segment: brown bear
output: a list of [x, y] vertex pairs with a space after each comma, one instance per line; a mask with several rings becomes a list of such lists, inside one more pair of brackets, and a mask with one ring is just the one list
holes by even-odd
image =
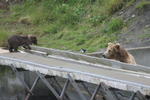
[[117, 60], [121, 62], [132, 64], [136, 64], [134, 57], [127, 51], [122, 47], [121, 47], [119, 43], [108, 43], [108, 46], [106, 51], [104, 52], [103, 57], [105, 58]]
[[36, 36], [30, 35], [14, 35], [8, 38], [8, 47], [10, 52], [17, 52], [18, 51], [18, 47], [21, 46], [22, 46], [26, 49], [30, 49], [32, 48], [28, 45], [36, 44], [34, 45], [37, 45], [37, 40]]

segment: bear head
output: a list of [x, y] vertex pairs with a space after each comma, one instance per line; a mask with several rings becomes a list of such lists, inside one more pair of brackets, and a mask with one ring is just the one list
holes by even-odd
[[33, 35], [28, 35], [29, 41], [30, 39], [31, 44], [33, 44], [37, 45], [37, 37]]
[[108, 43], [108, 46], [106, 50], [103, 55], [104, 58], [112, 59], [119, 60], [119, 61], [123, 59], [125, 59], [123, 58], [128, 56], [128, 55], [125, 49], [122, 48], [119, 43]]

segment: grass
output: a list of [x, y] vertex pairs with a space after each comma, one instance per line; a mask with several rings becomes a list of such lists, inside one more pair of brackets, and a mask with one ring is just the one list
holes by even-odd
[[7, 31], [3, 30], [1, 30], [0, 33], [0, 45], [2, 46], [6, 46], [7, 41], [6, 40], [8, 36], [9, 35]]
[[[123, 6], [129, 1], [127, 0], [97, 0], [93, 1], [89, 0], [68, 0], [65, 4], [63, 0], [26, 0], [22, 5], [16, 4], [17, 5], [12, 5], [10, 8], [9, 14], [7, 14], [0, 19], [0, 29], [3, 29], [0, 33], [0, 45], [3, 45], [3, 41], [5, 43], [7, 37], [18, 32], [21, 32], [25, 34], [36, 34], [38, 38], [39, 42], [39, 45], [42, 46], [61, 49], [78, 51], [82, 48], [86, 48], [90, 52], [96, 51], [102, 48], [106, 47], [107, 43], [110, 42], [116, 41], [118, 33], [120, 33], [125, 24], [121, 18], [116, 17], [112, 17], [113, 14], [123, 8]], [[6, 14], [2, 11], [0, 11], [0, 16]]]
[[143, 39], [148, 38], [146, 39], [150, 38], [150, 34], [148, 33], [146, 33], [141, 35], [140, 34], [139, 39]]
[[137, 0], [129, 0], [129, 1], [126, 5], [126, 7], [132, 6], [136, 1]]
[[150, 6], [150, 1], [146, 1], [144, 0], [137, 5], [136, 6], [137, 9], [142, 9], [148, 6]]
[[139, 39], [149, 39], [150, 37], [150, 27], [144, 29], [144, 33], [139, 36]]
[[123, 6], [125, 2], [125, 0], [110, 0], [108, 5], [108, 9], [107, 7], [109, 13], [112, 14], [120, 10]]
[[123, 28], [124, 24], [123, 20], [120, 18], [112, 18], [112, 20], [108, 23], [106, 25], [103, 31], [104, 33], [108, 33], [109, 34], [117, 32]]

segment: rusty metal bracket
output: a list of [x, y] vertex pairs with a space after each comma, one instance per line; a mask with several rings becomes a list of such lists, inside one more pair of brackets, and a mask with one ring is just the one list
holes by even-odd
[[[66, 92], [65, 94], [65, 92], [69, 84], [69, 80], [67, 78], [66, 82], [68, 82], [66, 85], [65, 87], [65, 85], [62, 87], [57, 80], [56, 77], [51, 77], [53, 78], [50, 78], [51, 83], [50, 83], [53, 87], [54, 88], [55, 88], [56, 92], [59, 94], [61, 99], [68, 100], [72, 100], [70, 98], [67, 94]], [[64, 92], [64, 94], [63, 91], [63, 89], [66, 88]], [[62, 96], [64, 97], [61, 97], [61, 94], [63, 93], [63, 95]], [[56, 85], [57, 86], [55, 86], [55, 85]]]
[[[63, 100], [65, 94], [65, 90], [66, 91], [69, 84], [69, 80], [67, 78], [67, 81], [66, 81], [61, 93], [60, 98]], [[67, 99], [70, 99], [68, 97], [67, 95]]]
[[143, 94], [139, 91], [137, 91], [136, 94], [139, 99], [140, 100], [147, 100]]
[[47, 86], [50, 91], [51, 89], [51, 91], [55, 96], [58, 100], [61, 100], [58, 93], [56, 91], [49, 83], [44, 76], [44, 74], [43, 76], [40, 72], [36, 72], [37, 74], [45, 85]]
[[66, 91], [69, 84], [69, 80], [67, 78], [67, 80], [60, 94], [60, 96], [58, 93], [55, 88], [52, 88], [54, 87], [50, 84], [49, 83], [45, 77], [45, 76], [38, 72], [36, 72], [38, 76], [39, 76], [42, 81], [49, 89], [55, 96], [57, 99], [58, 100], [63, 100], [63, 99], [65, 96], [65, 91]]
[[94, 92], [91, 97], [90, 100], [94, 100], [97, 93], [100, 87], [100, 84], [99, 84], [94, 91]]
[[[30, 90], [32, 92], [33, 91], [35, 87], [38, 82], [39, 78], [40, 79], [39, 75], [38, 78], [37, 76]], [[25, 98], [25, 100], [28, 100], [31, 94], [29, 92]]]
[[135, 97], [139, 98], [137, 99], [140, 100], [147, 100], [143, 94], [139, 91], [138, 91], [134, 93], [133, 93], [130, 98], [129, 100], [134, 100]]
[[[61, 90], [62, 88], [61, 87], [58, 83], [58, 82], [53, 79], [56, 77], [53, 77], [49, 78], [45, 77], [49, 83], [55, 90], [60, 96]], [[48, 81], [48, 79], [49, 79], [49, 80]]]
[[92, 94], [89, 89], [86, 85], [86, 84], [83, 83], [85, 82], [81, 82], [81, 84], [83, 87], [91, 97], [92, 95]]
[[134, 93], [130, 96], [129, 100], [134, 100], [135, 95], [136, 97], [136, 92]]
[[12, 70], [16, 75], [17, 78], [21, 81], [25, 88], [29, 93], [33, 95], [32, 90], [31, 92], [29, 87], [25, 82], [20, 76], [19, 73], [16, 68], [12, 65], [10, 66]]
[[[57, 77], [54, 77], [52, 78], [54, 83], [56, 84], [54, 85], [57, 85], [56, 89], [59, 89], [58, 91], [60, 95], [61, 95], [63, 88], [59, 83], [56, 78]], [[66, 100], [70, 100], [69, 95], [68, 97], [67, 93], [64, 93], [64, 99]], [[68, 87], [69, 83], [68, 81], [68, 83], [66, 89]], [[67, 80], [66, 83], [68, 80], [67, 78]], [[65, 86], [65, 85], [64, 84], [64, 86]], [[58, 87], [59, 88], [57, 88], [57, 87]]]
[[75, 79], [74, 81], [73, 79], [68, 73], [68, 77], [70, 82], [77, 92], [82, 100], [87, 100], [85, 96], [81, 93], [81, 91], [78, 86], [76, 82], [75, 83]]
[[100, 84], [101, 88], [102, 89], [100, 89], [102, 93], [105, 98], [105, 100], [119, 100], [115, 97], [117, 96], [113, 96], [115, 95], [110, 91], [108, 86], [103, 83]]

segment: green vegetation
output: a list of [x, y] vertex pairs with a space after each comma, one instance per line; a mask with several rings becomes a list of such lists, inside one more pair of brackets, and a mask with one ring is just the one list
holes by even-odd
[[112, 18], [112, 20], [108, 23], [104, 29], [104, 32], [109, 34], [113, 33], [113, 35], [116, 31], [117, 32], [123, 28], [124, 23], [122, 19], [118, 18]]
[[144, 33], [139, 36], [138, 38], [141, 39], [149, 39], [150, 37], [150, 27], [146, 28], [145, 27]]
[[136, 0], [129, 0], [129, 1], [126, 6], [128, 7], [133, 5]]
[[111, 17], [114, 13], [120, 10], [123, 6], [129, 2], [128, 0], [67, 0], [65, 3], [65, 0], [27, 0], [22, 4], [17, 4], [13, 5], [10, 7], [10, 11], [6, 12], [0, 11], [0, 16], [2, 16], [0, 20], [0, 45], [5, 45], [6, 43], [6, 38], [11, 35], [16, 33], [21, 32], [25, 34], [34, 34], [38, 36], [39, 41], [39, 45], [42, 46], [53, 48], [63, 49], [68, 50], [66, 49], [75, 50], [80, 50], [81, 48], [85, 48], [90, 52], [92, 52], [100, 49], [100, 48], [105, 48], [108, 42], [112, 42], [117, 40], [117, 36], [121, 31], [125, 24], [122, 19], [117, 17], [116, 18]]
[[136, 7], [138, 9], [142, 9], [146, 7], [146, 6], [150, 6], [150, 1], [147, 1], [143, 0], [143, 1], [139, 3]]
[[108, 12], [111, 14], [113, 14], [118, 11], [122, 8], [125, 2], [125, 0], [110, 0], [108, 3]]
[[150, 34], [149, 33], [145, 33], [141, 35], [137, 38], [142, 39], [149, 39], [150, 38]]

